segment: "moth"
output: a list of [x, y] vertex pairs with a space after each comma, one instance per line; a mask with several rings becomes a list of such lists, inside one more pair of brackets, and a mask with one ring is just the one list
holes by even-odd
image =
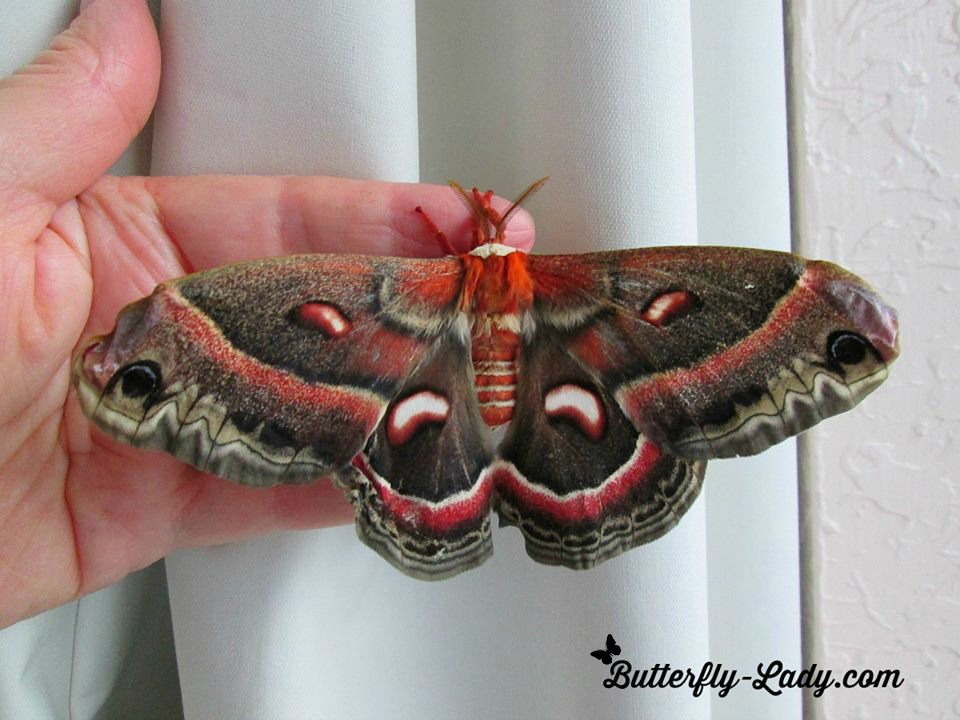
[[[89, 340], [74, 360], [73, 381], [85, 413], [110, 436], [135, 446], [167, 451], [188, 464], [236, 482], [264, 486], [330, 477], [344, 489], [355, 508], [358, 537], [402, 571], [427, 580], [447, 577], [481, 564], [492, 552], [490, 510], [497, 510], [501, 524], [519, 527], [529, 555], [541, 563], [584, 569], [659, 537], [676, 525], [700, 492], [706, 460], [753, 454], [855, 405], [882, 382], [899, 351], [897, 315], [864, 281], [835, 265], [783, 253], [724, 247], [668, 247], [573, 255], [528, 255], [504, 244], [505, 230], [513, 212], [543, 183], [538, 180], [503, 214], [491, 207], [492, 195], [450, 184], [471, 211], [475, 226], [473, 250], [433, 260], [329, 254], [270, 258], [201, 272], [160, 284], [151, 295], [122, 309], [112, 334]], [[441, 244], [451, 245], [424, 213]]]

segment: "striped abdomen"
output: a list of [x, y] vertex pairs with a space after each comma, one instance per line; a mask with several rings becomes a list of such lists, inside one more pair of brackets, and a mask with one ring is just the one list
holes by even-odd
[[474, 333], [472, 347], [472, 357], [475, 373], [475, 382], [482, 418], [489, 427], [494, 428], [509, 422], [512, 417], [516, 390], [518, 359], [520, 350], [520, 336], [516, 331], [506, 328], [499, 320], [488, 319]]

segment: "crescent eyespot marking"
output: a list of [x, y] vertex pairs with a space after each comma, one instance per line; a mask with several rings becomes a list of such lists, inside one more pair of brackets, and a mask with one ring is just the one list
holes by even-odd
[[546, 394], [544, 401], [545, 414], [551, 418], [560, 417], [572, 420], [590, 439], [597, 440], [602, 437], [605, 426], [605, 417], [604, 410], [598, 397], [595, 393], [576, 385], [568, 383], [555, 387]]
[[443, 396], [431, 391], [420, 391], [405, 398], [396, 403], [391, 410], [387, 422], [387, 436], [390, 443], [395, 446], [401, 445], [408, 441], [418, 429], [426, 423], [437, 422], [444, 422], [449, 417], [450, 409], [449, 401]]
[[650, 301], [640, 316], [642, 320], [655, 327], [660, 328], [664, 327], [692, 308], [695, 302], [694, 296], [686, 291], [672, 291], [661, 294]]
[[351, 330], [352, 326], [347, 317], [337, 308], [332, 304], [320, 302], [306, 302], [296, 308], [295, 315], [298, 322], [304, 327], [318, 330], [330, 338], [338, 338], [344, 336]]

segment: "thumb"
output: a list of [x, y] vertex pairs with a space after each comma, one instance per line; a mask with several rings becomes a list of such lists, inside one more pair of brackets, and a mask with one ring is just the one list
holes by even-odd
[[11, 236], [34, 238], [46, 224], [56, 207], [88, 186], [112, 164], [146, 122], [156, 97], [160, 68], [159, 47], [152, 19], [143, 0], [92, 0], [66, 30], [55, 37], [47, 51], [0, 83], [0, 212], [7, 230], [15, 230]]

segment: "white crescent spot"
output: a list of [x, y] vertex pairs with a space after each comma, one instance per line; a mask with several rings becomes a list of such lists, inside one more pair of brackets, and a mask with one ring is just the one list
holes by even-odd
[[401, 400], [394, 405], [388, 416], [386, 429], [389, 442], [395, 446], [400, 445], [408, 441], [423, 424], [434, 422], [443, 422], [449, 417], [450, 407], [448, 400], [442, 395], [429, 391], [422, 391], [413, 394]]
[[593, 392], [573, 384], [563, 384], [552, 389], [546, 394], [544, 402], [544, 411], [549, 418], [560, 417], [572, 420], [590, 439], [597, 440], [602, 436], [605, 426], [605, 416], [603, 407], [599, 397]]

